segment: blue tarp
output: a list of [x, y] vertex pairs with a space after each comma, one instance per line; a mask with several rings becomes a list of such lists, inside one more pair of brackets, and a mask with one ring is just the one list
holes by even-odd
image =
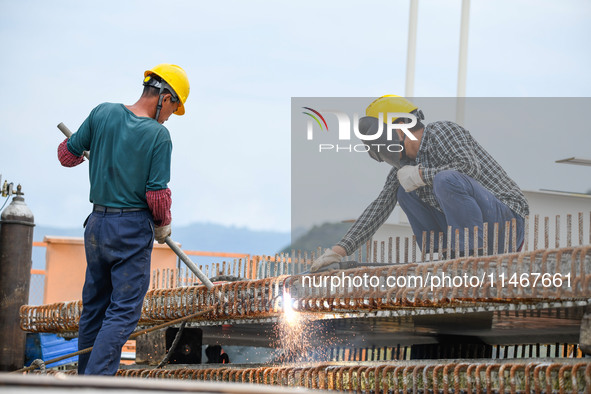
[[[36, 359], [41, 359], [45, 361], [75, 352], [78, 350], [78, 339], [76, 338], [69, 340], [59, 337], [55, 334], [39, 333], [28, 333], [26, 341], [25, 365], [28, 366]], [[52, 364], [46, 365], [46, 367], [53, 367], [78, 362], [78, 356], [74, 356]]]

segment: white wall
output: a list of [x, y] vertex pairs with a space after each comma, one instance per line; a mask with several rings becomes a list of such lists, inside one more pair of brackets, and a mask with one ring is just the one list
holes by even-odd
[[571, 220], [572, 238], [571, 245], [579, 245], [579, 213], [583, 213], [582, 228], [583, 226], [582, 237], [583, 244], [591, 244], [589, 236], [591, 207], [591, 195], [540, 191], [523, 191], [530, 205], [529, 226], [529, 249], [532, 250], [534, 246], [534, 223], [535, 215], [539, 215], [538, 248], [544, 248], [545, 244], [544, 229], [544, 218], [549, 217], [549, 232], [548, 236], [550, 249], [556, 247], [556, 216], [559, 215], [559, 247], [567, 246], [567, 215], [572, 215]]
[[[548, 240], [548, 246], [553, 249], [556, 245], [556, 216], [559, 215], [559, 247], [567, 247], [567, 215], [571, 214], [571, 245], [579, 245], [579, 212], [583, 212], [582, 233], [582, 244], [591, 244], [590, 234], [591, 206], [591, 195], [541, 191], [523, 191], [530, 205], [527, 246], [529, 251], [534, 249], [534, 221], [535, 215], [539, 215], [538, 248], [545, 248], [544, 218], [549, 217]], [[410, 259], [412, 252], [412, 238], [413, 234], [406, 216], [398, 205], [395, 210], [385, 224], [380, 227], [372, 239], [378, 242], [377, 260], [381, 262], [381, 250], [383, 242], [385, 253], [385, 261], [388, 261], [389, 238], [392, 237], [393, 251], [393, 262], [396, 262], [396, 237], [400, 237], [401, 261], [404, 257], [404, 238], [409, 237], [409, 249], [408, 254]], [[420, 250], [416, 247], [417, 260], [420, 260]], [[374, 253], [372, 251], [370, 260], [373, 260]], [[372, 241], [372, 248], [376, 245]]]

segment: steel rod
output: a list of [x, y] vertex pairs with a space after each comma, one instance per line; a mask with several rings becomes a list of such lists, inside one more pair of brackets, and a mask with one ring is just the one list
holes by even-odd
[[[69, 139], [72, 135], [73, 134], [66, 125], [62, 122], [60, 122], [57, 126], [60, 131]], [[85, 151], [83, 153], [87, 160], [89, 160], [89, 152]]]
[[[129, 339], [133, 339], [141, 335], [161, 329], [175, 324], [180, 323], [210, 312], [214, 310], [213, 306], [202, 311], [183, 317], [174, 320], [152, 327], [140, 330], [133, 333], [129, 336]], [[94, 347], [90, 347], [65, 355], [43, 362], [46, 366], [68, 358], [91, 352]], [[35, 366], [30, 366], [11, 372], [12, 373], [19, 373], [28, 371], [32, 370], [36, 368]]]
[[[165, 239], [166, 244], [168, 245], [187, 266], [202, 282], [208, 289], [213, 289], [213, 284], [199, 269], [188, 257], [177, 245], [168, 235]], [[70, 138], [72, 134], [71, 130], [62, 122], [57, 126], [60, 131], [68, 138]], [[89, 156], [88, 152], [84, 152], [85, 157], [89, 160]]]

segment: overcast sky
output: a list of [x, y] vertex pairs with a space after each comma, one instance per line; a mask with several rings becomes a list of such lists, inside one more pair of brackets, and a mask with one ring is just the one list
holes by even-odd
[[[87, 164], [74, 169], [61, 168], [56, 157], [56, 146], [64, 139], [56, 127], [61, 121], [75, 131], [93, 107], [104, 101], [132, 104], [140, 94], [143, 71], [163, 62], [179, 64], [186, 69], [192, 85], [184, 117], [173, 116], [166, 124], [174, 142], [170, 188], [173, 193], [173, 226], [202, 221], [260, 229], [289, 231], [290, 223], [290, 97], [367, 97], [404, 93], [409, 1], [181, 1], [0, 1], [0, 34], [2, 91], [0, 98], [0, 171], [5, 179], [22, 184], [26, 199], [39, 224], [66, 227], [80, 226], [89, 211]], [[471, 1], [466, 95], [477, 97], [588, 97], [591, 92], [591, 24], [591, 3], [585, 0], [546, 1], [534, 0]], [[456, 93], [461, 0], [419, 0], [415, 96], [420, 97], [453, 97]], [[588, 123], [577, 123], [578, 114], [571, 114], [560, 133], [573, 126], [588, 128]], [[494, 138], [486, 138], [489, 149], [498, 149]], [[589, 178], [588, 172], [576, 172], [573, 176]], [[573, 155], [586, 150], [574, 144]], [[547, 188], [540, 182], [527, 187]]]

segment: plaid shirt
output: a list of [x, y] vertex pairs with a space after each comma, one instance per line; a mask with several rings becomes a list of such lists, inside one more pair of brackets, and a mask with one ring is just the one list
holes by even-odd
[[[422, 167], [422, 176], [426, 186], [417, 189], [418, 196], [425, 203], [442, 211], [435, 197], [433, 190], [433, 180], [436, 174], [444, 170], [454, 170], [472, 177], [517, 214], [524, 218], [529, 214], [529, 207], [525, 197], [517, 185], [483, 147], [472, 137], [468, 131], [455, 123], [447, 121], [439, 121], [426, 125], [415, 163]], [[397, 169], [393, 168], [390, 172], [383, 188], [379, 195], [365, 210], [337, 245], [343, 247], [349, 255], [370, 238], [386, 220], [394, 209], [397, 201], [396, 194], [400, 184], [397, 177]]]

